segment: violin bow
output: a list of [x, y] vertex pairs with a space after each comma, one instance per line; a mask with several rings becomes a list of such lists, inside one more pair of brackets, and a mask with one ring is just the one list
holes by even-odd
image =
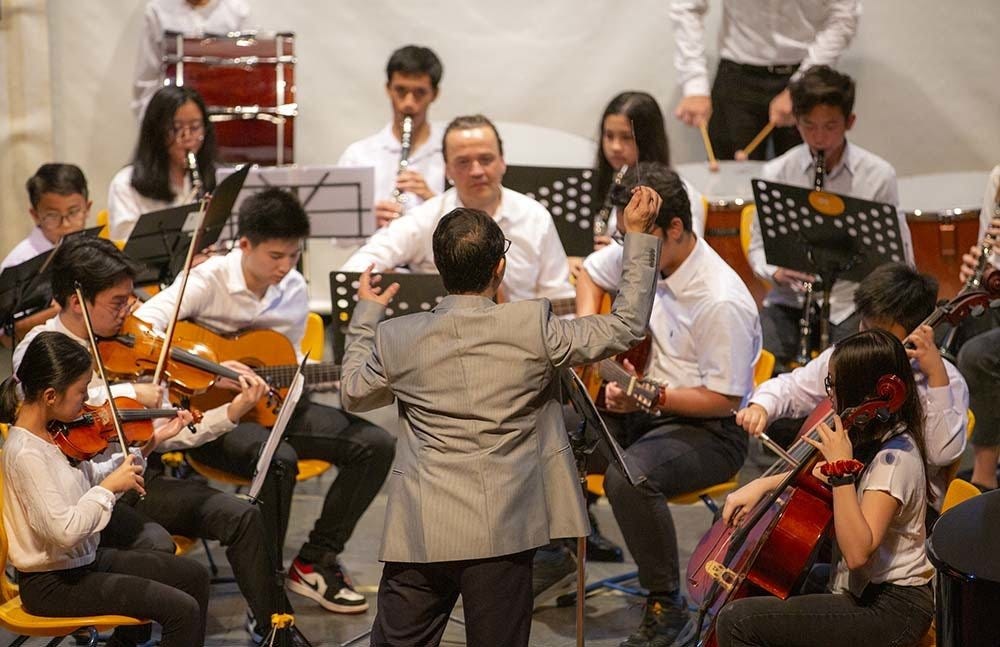
[[91, 346], [99, 375], [107, 392], [108, 404], [110, 408], [112, 421], [123, 453], [123, 462], [127, 455], [128, 449], [120, 419], [120, 414], [111, 391], [111, 386], [106, 374], [93, 328], [88, 306], [84, 297], [80, 283], [76, 282], [74, 289], [82, 311], [89, 342]]
[[206, 196], [202, 199], [197, 221], [197, 226], [192, 235], [181, 276], [181, 281], [171, 318], [166, 329], [164, 339], [153, 377], [153, 384], [160, 384], [169, 354], [176, 325], [184, 293], [197, 247], [203, 233], [205, 216], [210, 197]]

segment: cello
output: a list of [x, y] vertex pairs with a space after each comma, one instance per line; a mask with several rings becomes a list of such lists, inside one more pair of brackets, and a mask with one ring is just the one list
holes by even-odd
[[[811, 474], [819, 455], [814, 447], [800, 439], [782, 459], [791, 465], [776, 464], [764, 476], [779, 473], [779, 467], [788, 472], [778, 487], [755, 506], [738, 527], [729, 526], [722, 520], [717, 521], [699, 543], [691, 557], [686, 574], [689, 596], [699, 607], [699, 635], [705, 619], [709, 619], [708, 631], [699, 643], [703, 647], [715, 647], [714, 619], [725, 604], [732, 600], [755, 595], [773, 595], [785, 600], [801, 585], [833, 524], [832, 489]], [[842, 412], [844, 429], [878, 420], [885, 421], [901, 408], [906, 398], [906, 390], [901, 378], [891, 374], [882, 376], [877, 382], [876, 393], [859, 406]], [[813, 427], [803, 436], [811, 437], [817, 427]], [[825, 417], [825, 422], [832, 424], [832, 412]]]

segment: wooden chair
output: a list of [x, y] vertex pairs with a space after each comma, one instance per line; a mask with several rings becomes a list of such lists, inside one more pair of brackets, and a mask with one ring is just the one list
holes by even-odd
[[89, 646], [97, 646], [98, 632], [110, 630], [120, 626], [132, 626], [146, 624], [150, 621], [125, 616], [111, 615], [72, 617], [44, 617], [31, 614], [24, 609], [16, 586], [7, 576], [6, 570], [8, 551], [8, 544], [2, 518], [3, 499], [2, 495], [3, 481], [0, 472], [0, 563], [4, 568], [0, 578], [0, 599], [4, 602], [0, 606], [0, 627], [18, 636], [9, 646], [14, 647], [21, 645], [30, 637], [51, 637], [49, 647], [58, 645], [64, 637], [82, 629], [89, 631]]

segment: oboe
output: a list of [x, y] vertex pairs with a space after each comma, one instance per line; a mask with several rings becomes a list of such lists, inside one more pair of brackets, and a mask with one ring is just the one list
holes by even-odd
[[[800, 366], [806, 364], [811, 358], [811, 312], [813, 305], [813, 298], [814, 286], [812, 282], [803, 283], [804, 296], [804, 303], [799, 322], [799, 329], [800, 337], [798, 351], [795, 362]], [[819, 191], [823, 190], [825, 179], [825, 155], [823, 150], [818, 150], [815, 158], [814, 177], [814, 190]]]
[[609, 188], [601, 208], [594, 220], [594, 225], [593, 232], [595, 237], [606, 235], [611, 212], [613, 208], [613, 198], [617, 187], [621, 186], [624, 176], [627, 172], [629, 167], [625, 163], [615, 175]]
[[[401, 154], [397, 169], [397, 176], [408, 169], [409, 162], [409, 158], [411, 146], [413, 119], [408, 115], [403, 118], [401, 134]], [[398, 203], [405, 206], [406, 200], [406, 194], [397, 187], [393, 191], [393, 199]]]

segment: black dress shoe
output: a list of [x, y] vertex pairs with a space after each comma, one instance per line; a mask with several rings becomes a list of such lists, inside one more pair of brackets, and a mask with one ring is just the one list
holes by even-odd
[[586, 538], [586, 557], [588, 561], [620, 563], [624, 561], [623, 549], [601, 534], [599, 527], [593, 515], [589, 514], [592, 531], [590, 535]]

